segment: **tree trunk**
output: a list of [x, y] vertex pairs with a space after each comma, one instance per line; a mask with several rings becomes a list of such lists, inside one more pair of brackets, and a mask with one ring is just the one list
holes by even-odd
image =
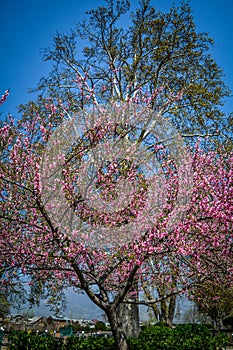
[[118, 350], [128, 350], [127, 336], [126, 335], [124, 331], [122, 323], [120, 318], [118, 314], [115, 309], [111, 309], [107, 311], [106, 312], [107, 316], [109, 321], [115, 342], [115, 349]]
[[177, 302], [177, 296], [173, 295], [175, 296], [171, 296], [169, 303], [168, 317], [169, 321], [169, 325], [171, 326], [173, 325], [173, 321], [174, 319], [175, 313]]
[[121, 303], [117, 308], [117, 310], [118, 316], [122, 323], [122, 327], [127, 338], [137, 338], [140, 332], [139, 317], [139, 307], [136, 303], [136, 300], [138, 299], [138, 285], [136, 281], [135, 281], [133, 285], [132, 290], [134, 291], [134, 295], [131, 295], [131, 299], [135, 302], [135, 304], [133, 304]]
[[[165, 293], [164, 289], [162, 287], [158, 288], [157, 287], [158, 294], [161, 299], [159, 302], [151, 304], [150, 308], [154, 311], [153, 312], [154, 316], [157, 321], [166, 323], [170, 326], [172, 326], [175, 313], [176, 305], [176, 295], [163, 299]], [[144, 287], [144, 292], [148, 300], [151, 301], [155, 298], [153, 296], [147, 287]]]
[[160, 318], [160, 322], [163, 322], [169, 325], [170, 326], [172, 326], [175, 312], [176, 300], [176, 296], [172, 296], [167, 299], [165, 299], [160, 302], [161, 310]]
[[139, 309], [138, 305], [134, 304], [120, 304], [117, 309], [117, 312], [118, 316], [122, 323], [122, 327], [125, 334], [126, 334], [127, 338], [137, 338], [140, 332], [139, 319]]

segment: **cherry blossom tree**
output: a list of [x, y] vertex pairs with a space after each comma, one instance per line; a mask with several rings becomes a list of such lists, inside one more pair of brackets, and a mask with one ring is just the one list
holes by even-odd
[[[232, 225], [233, 217], [232, 154], [225, 155], [214, 152], [202, 152], [200, 146], [190, 152], [183, 144], [182, 140], [166, 119], [161, 117], [163, 107], [159, 106], [156, 111], [150, 108], [150, 98], [139, 102], [138, 98], [121, 104], [116, 102], [106, 106], [93, 105], [74, 116], [58, 102], [58, 107], [49, 100], [45, 107], [50, 116], [38, 113], [32, 122], [6, 123], [0, 130], [3, 146], [0, 171], [1, 191], [1, 216], [0, 267], [10, 266], [12, 273], [5, 273], [1, 283], [8, 283], [19, 273], [30, 277], [29, 284], [33, 287], [41, 286], [50, 295], [61, 289], [71, 286], [77, 291], [81, 290], [107, 314], [118, 350], [127, 349], [127, 341], [118, 309], [121, 303], [135, 303], [149, 305], [171, 296], [187, 292], [205, 280], [232, 281]], [[145, 284], [166, 286], [163, 294], [150, 301], [135, 294], [135, 282], [142, 291]], [[59, 114], [64, 121], [58, 126], [47, 122], [46, 118], [53, 118]], [[175, 95], [168, 103], [176, 101]]]
[[[43, 55], [44, 60], [54, 64], [51, 72], [39, 81], [38, 90], [40, 94], [38, 103], [44, 104], [44, 93], [70, 103], [69, 110], [77, 111], [96, 99], [94, 91], [98, 91], [98, 96], [103, 104], [112, 100], [124, 101], [135, 96], [140, 89], [147, 89], [150, 93], [161, 86], [165, 87], [160, 96], [160, 104], [164, 106], [171, 93], [183, 92], [182, 99], [178, 100], [176, 104], [167, 104], [163, 111], [164, 115], [168, 115], [182, 134], [192, 141], [201, 134], [208, 134], [215, 135], [215, 140], [217, 144], [225, 142], [227, 148], [232, 148], [231, 132], [232, 116], [224, 116], [220, 106], [229, 92], [224, 83], [221, 69], [211, 56], [210, 49], [213, 42], [206, 33], [198, 33], [196, 29], [190, 6], [183, 1], [178, 7], [174, 6], [165, 14], [154, 9], [150, 1], [139, 1], [135, 10], [131, 11], [129, 1], [117, 1], [107, 0], [105, 6], [95, 8], [86, 14], [86, 19], [68, 34], [56, 34], [52, 46], [44, 50]], [[21, 106], [25, 119], [32, 120], [32, 114], [36, 119], [38, 113], [52, 113], [56, 123], [60, 123], [60, 107], [56, 106], [57, 112], [53, 111], [55, 105], [46, 102], [48, 108], [45, 112], [42, 106], [40, 112], [37, 104]], [[157, 291], [161, 296], [161, 319], [167, 322], [172, 322], [172, 311], [175, 307], [175, 296], [171, 297], [170, 307], [162, 298], [165, 290], [168, 294], [167, 287], [156, 284]], [[144, 290], [150, 299], [154, 298], [148, 294], [149, 290], [144, 284]], [[130, 24], [122, 28], [122, 20]], [[154, 100], [155, 112], [158, 100]], [[52, 129], [51, 118], [48, 123]], [[44, 121], [42, 127], [47, 126]]]

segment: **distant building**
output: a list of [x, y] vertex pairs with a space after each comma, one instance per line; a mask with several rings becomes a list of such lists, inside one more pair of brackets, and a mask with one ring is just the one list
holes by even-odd
[[76, 320], [73, 320], [66, 317], [58, 316], [50, 316], [47, 318], [48, 330], [58, 330], [63, 327], [67, 326], [67, 325], [75, 323]]
[[27, 330], [32, 330], [40, 332], [44, 332], [47, 328], [47, 326], [48, 322], [46, 317], [32, 317], [27, 320], [26, 326]]
[[17, 330], [26, 330], [26, 322], [25, 317], [19, 314], [13, 314], [8, 317], [7, 316], [8, 322], [8, 330], [12, 330], [10, 329]]

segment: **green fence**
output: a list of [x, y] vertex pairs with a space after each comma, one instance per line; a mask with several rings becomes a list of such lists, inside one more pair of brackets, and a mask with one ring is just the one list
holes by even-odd
[[68, 327], [64, 327], [63, 329], [60, 329], [60, 336], [63, 337], [69, 336], [73, 336], [73, 328], [70, 326], [66, 326]]
[[2, 344], [4, 334], [4, 332], [1, 328], [0, 331], [0, 347]]

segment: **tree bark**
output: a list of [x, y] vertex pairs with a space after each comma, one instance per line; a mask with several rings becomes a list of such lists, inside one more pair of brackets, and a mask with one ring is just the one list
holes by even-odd
[[172, 326], [175, 312], [176, 300], [176, 296], [172, 296], [167, 299], [165, 299], [160, 302], [161, 310], [160, 319], [159, 321], [167, 324], [170, 326]]
[[[164, 299], [161, 298], [164, 297], [165, 293], [164, 289], [160, 287], [157, 287], [158, 294], [161, 299], [158, 303], [151, 304], [151, 306], [150, 306], [153, 311], [154, 316], [157, 321], [166, 323], [170, 326], [172, 326], [175, 313], [176, 305], [176, 295], [174, 295]], [[144, 292], [146, 296], [149, 301], [153, 300], [153, 297], [147, 287], [144, 287]]]
[[121, 321], [123, 330], [127, 337], [128, 338], [137, 338], [140, 332], [139, 319], [139, 309], [138, 305], [134, 304], [129, 304], [123, 303], [125, 304], [120, 304], [117, 309], [117, 313], [119, 318]]
[[118, 350], [128, 350], [127, 336], [126, 336], [120, 317], [118, 316], [118, 312], [116, 312], [115, 308], [113, 309], [107, 310], [106, 312], [111, 328], [115, 342], [115, 349]]

